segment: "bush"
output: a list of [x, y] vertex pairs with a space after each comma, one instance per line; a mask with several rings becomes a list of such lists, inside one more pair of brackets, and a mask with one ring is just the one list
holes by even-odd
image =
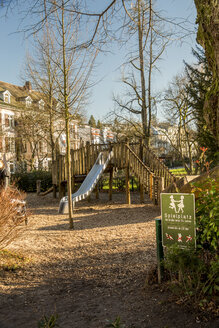
[[12, 177], [12, 182], [13, 180], [18, 188], [18, 189], [22, 190], [26, 192], [36, 192], [36, 184], [37, 180], [41, 180], [41, 191], [45, 191], [52, 187], [52, 176], [51, 172], [43, 171], [31, 171], [33, 172], [19, 173], [15, 173]]
[[217, 294], [219, 290], [219, 272], [218, 249], [218, 242], [219, 232], [218, 228], [219, 218], [219, 214], [218, 210], [219, 206], [219, 200], [218, 196], [219, 186], [219, 181], [210, 178], [199, 184], [196, 184], [193, 191], [197, 194], [196, 205], [197, 249], [196, 250], [186, 249], [181, 249], [176, 245], [167, 249], [167, 250], [164, 262], [164, 266], [170, 274], [171, 280], [175, 282], [172, 286], [173, 286], [180, 296], [193, 301], [203, 309], [209, 310], [209, 303], [211, 306], [211, 311], [216, 312], [216, 306]]
[[168, 248], [165, 258], [164, 265], [170, 275], [171, 281], [175, 283], [171, 285], [175, 292], [185, 299], [190, 300], [196, 305], [203, 307], [203, 304], [207, 305], [210, 302], [214, 304], [211, 310], [216, 310], [216, 306], [217, 294], [219, 290], [219, 266], [218, 257], [213, 255], [208, 251], [204, 251], [199, 249], [195, 250], [180, 249], [172, 246]]
[[6, 247], [17, 235], [23, 228], [22, 224], [26, 219], [26, 217], [20, 210], [22, 206], [19, 205], [19, 202], [23, 200], [24, 194], [20, 193], [16, 188], [8, 188], [6, 189], [2, 189], [0, 192], [0, 245], [0, 249]]
[[219, 179], [215, 180], [210, 178], [199, 184], [195, 184], [194, 192], [198, 192], [196, 203], [197, 241], [197, 246], [205, 249], [208, 249], [214, 252], [218, 249], [219, 231], [218, 226], [219, 228], [219, 196], [218, 198], [219, 190]]

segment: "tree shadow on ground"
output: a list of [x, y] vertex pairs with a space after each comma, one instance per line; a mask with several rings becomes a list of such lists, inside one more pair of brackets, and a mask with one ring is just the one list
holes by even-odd
[[[76, 258], [57, 260], [52, 260], [46, 265], [31, 265], [16, 276], [17, 286], [0, 295], [0, 328], [24, 328], [35, 327], [43, 315], [49, 316], [55, 313], [59, 315], [58, 321], [60, 328], [104, 328], [106, 319], [115, 319], [119, 315], [128, 328], [159, 328], [163, 327], [176, 328], [194, 328], [199, 327], [216, 328], [218, 322], [214, 321], [202, 323], [196, 323], [196, 313], [191, 312], [171, 301], [169, 292], [161, 292], [158, 286], [143, 288], [145, 277], [145, 261], [151, 249], [149, 247], [144, 258], [139, 250], [114, 254], [108, 253], [101, 261], [99, 255]], [[131, 255], [140, 265], [131, 267], [129, 261]]]
[[[83, 230], [100, 228], [117, 226], [137, 224], [138, 223], [146, 223], [155, 220], [159, 215], [159, 208], [153, 208], [150, 206], [146, 205], [138, 209], [138, 215], [136, 215], [136, 207], [128, 207], [120, 208], [118, 207], [114, 208], [102, 209], [94, 210], [96, 209], [91, 209], [76, 211], [73, 216], [74, 226], [74, 230]], [[51, 226], [48, 225], [44, 227], [39, 228], [39, 230], [64, 230], [68, 229], [68, 218], [66, 218], [67, 214], [64, 216], [63, 214], [63, 220], [66, 221], [66, 224], [60, 223], [62, 224], [57, 223]], [[48, 212], [47, 214], [52, 215], [52, 212]]]

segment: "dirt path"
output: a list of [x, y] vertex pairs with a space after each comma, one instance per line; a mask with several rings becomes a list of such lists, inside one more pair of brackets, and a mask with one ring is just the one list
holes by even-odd
[[100, 194], [100, 200], [84, 201], [78, 204], [74, 217], [75, 231], [68, 230], [68, 217], [57, 214], [58, 206], [58, 201], [52, 199], [50, 194], [44, 198], [33, 195], [28, 195], [28, 203], [32, 213], [26, 231], [7, 249], [24, 254], [30, 260], [24, 269], [2, 275], [0, 285], [0, 328], [34, 328], [43, 315], [59, 314], [58, 322], [61, 328], [104, 328], [106, 324], [106, 319], [113, 320], [119, 315], [127, 328], [158, 328], [191, 327], [218, 327], [216, 322], [200, 322], [197, 316], [173, 302], [169, 293], [160, 291], [158, 286], [143, 289], [145, 278], [145, 272], [156, 263], [155, 248], [155, 225], [154, 220], [159, 214], [159, 209], [149, 203], [139, 204], [138, 196], [133, 196], [133, 204], [129, 206], [124, 204], [125, 194], [115, 194], [112, 202], [108, 202], [106, 194]]

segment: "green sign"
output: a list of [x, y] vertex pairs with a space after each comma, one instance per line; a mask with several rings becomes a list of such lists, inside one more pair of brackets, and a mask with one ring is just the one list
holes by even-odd
[[165, 193], [161, 193], [161, 205], [162, 227], [162, 240], [163, 246], [169, 246], [175, 244], [179, 245], [181, 247], [196, 247], [196, 241], [195, 218], [195, 201], [194, 194]]

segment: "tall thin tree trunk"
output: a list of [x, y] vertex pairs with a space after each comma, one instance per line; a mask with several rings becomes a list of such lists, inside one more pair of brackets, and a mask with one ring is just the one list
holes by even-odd
[[147, 115], [146, 96], [146, 88], [144, 70], [144, 62], [143, 43], [143, 33], [142, 29], [141, 12], [141, 7], [140, 0], [138, 0], [138, 29], [139, 55], [140, 68], [141, 84], [141, 100], [142, 104], [141, 113], [142, 118], [143, 134], [145, 143], [148, 145], [147, 125]]
[[151, 82], [152, 76], [153, 58], [153, 39], [152, 22], [152, 5], [151, 0], [149, 0], [150, 6], [150, 10], [149, 8], [150, 14], [149, 12], [150, 18], [150, 22], [149, 26], [150, 32], [150, 46], [149, 63], [148, 82], [148, 133], [147, 131], [148, 137], [148, 145], [149, 143], [151, 127], [152, 108], [151, 93]]
[[63, 79], [64, 83], [63, 87], [64, 97], [65, 121], [66, 135], [66, 141], [67, 147], [66, 151], [67, 171], [67, 192], [68, 196], [69, 216], [69, 229], [73, 229], [74, 225], [73, 224], [73, 214], [72, 197], [71, 192], [72, 194], [71, 177], [71, 168], [70, 147], [70, 143], [69, 122], [69, 116], [68, 95], [67, 90], [68, 92], [68, 79], [67, 75], [68, 73], [66, 67], [66, 59], [65, 38], [64, 17], [64, 3], [62, 0], [62, 45], [63, 67]]

